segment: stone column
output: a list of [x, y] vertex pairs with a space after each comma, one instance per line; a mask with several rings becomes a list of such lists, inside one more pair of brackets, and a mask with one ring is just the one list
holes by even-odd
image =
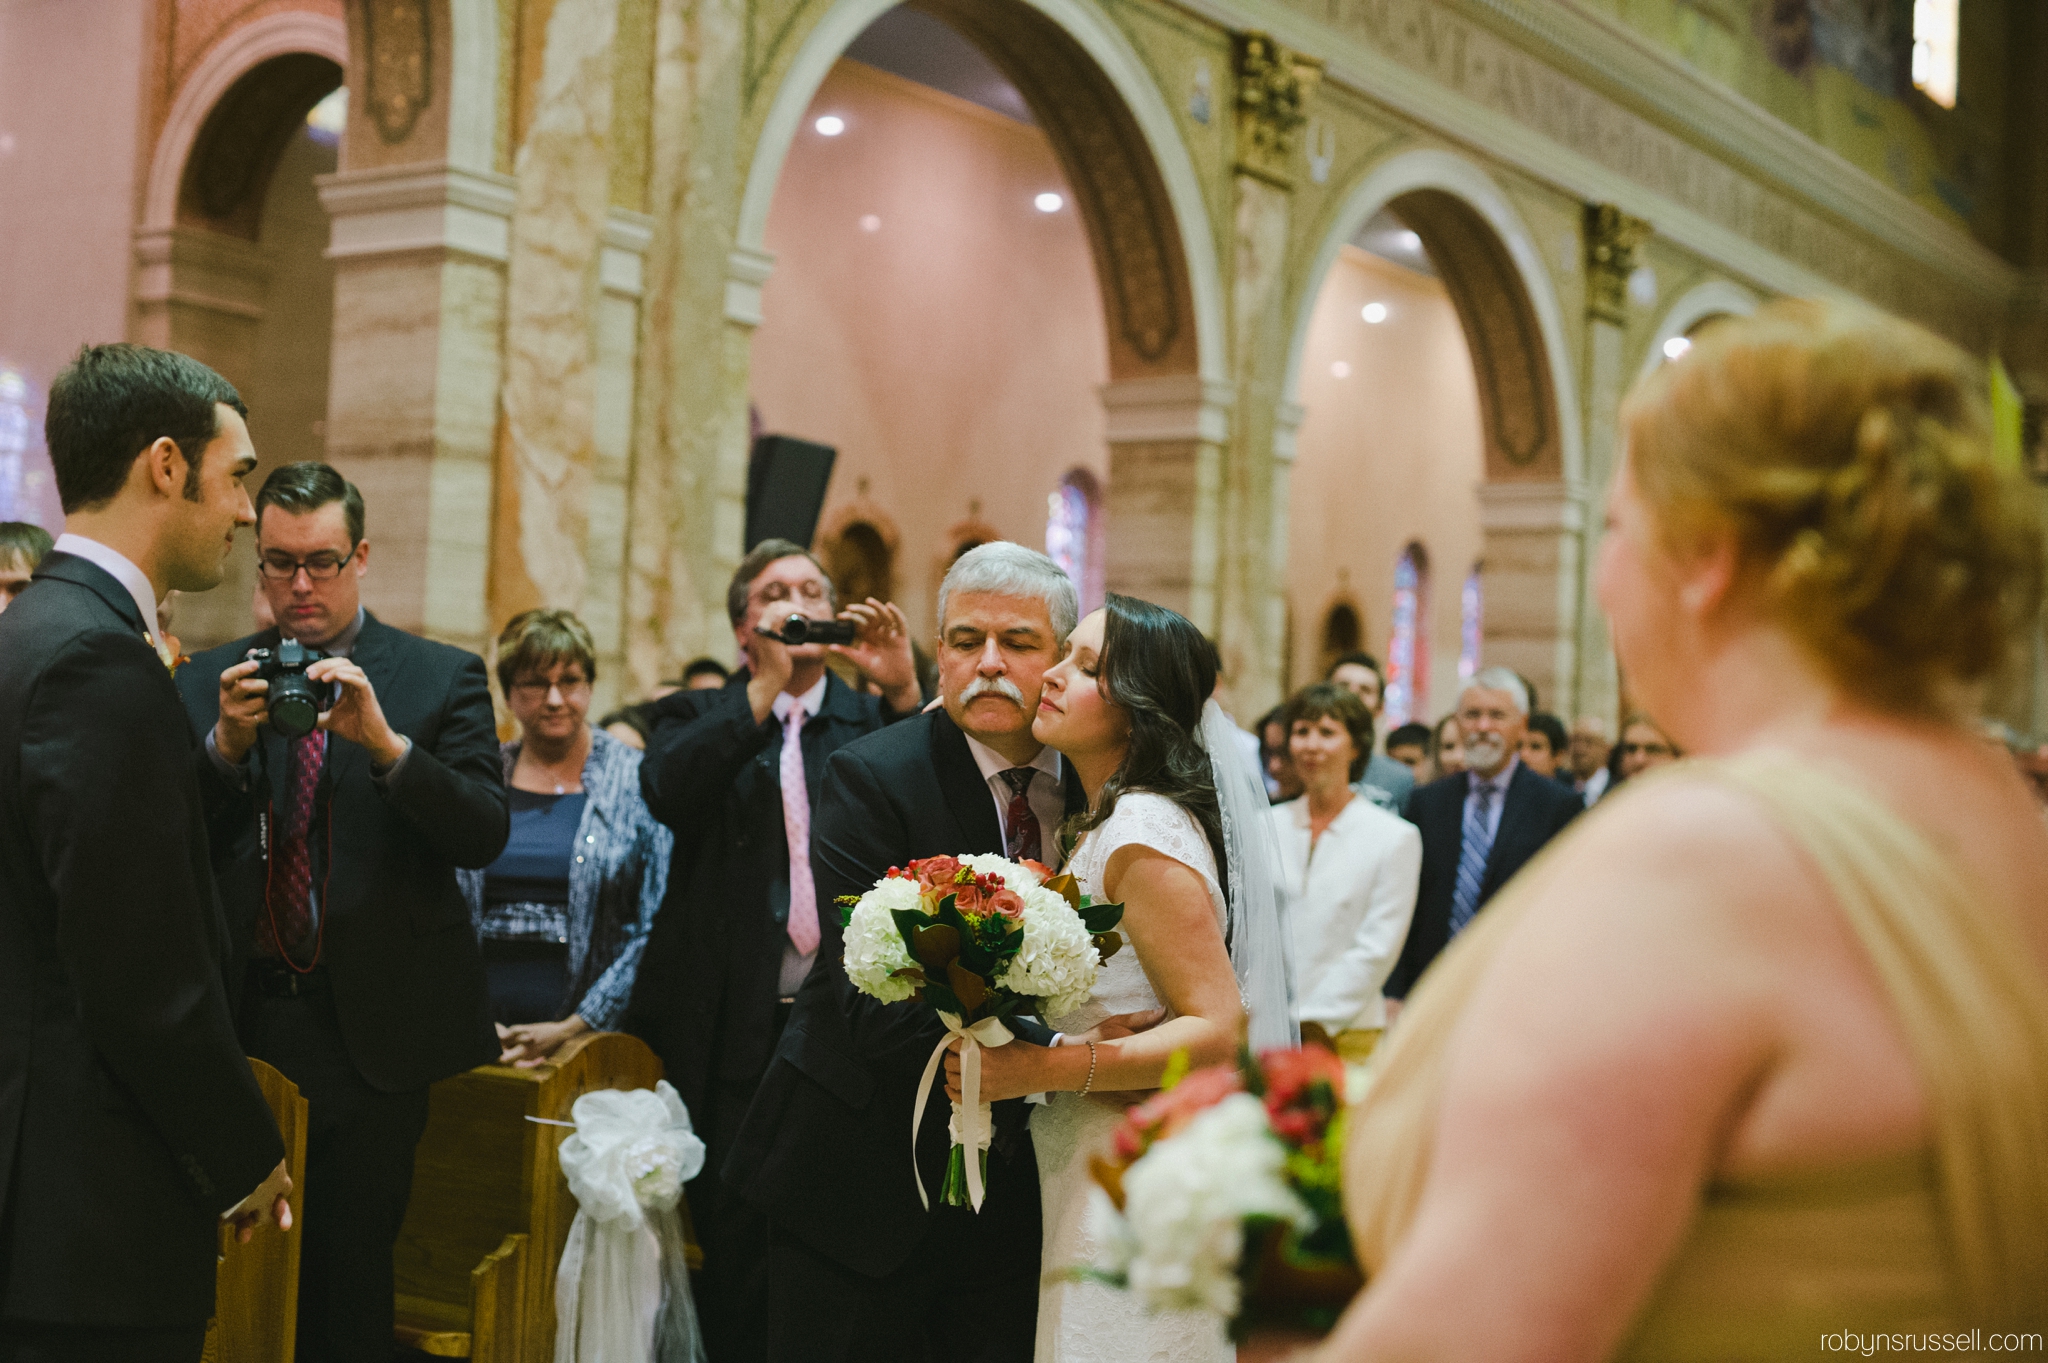
[[364, 592], [366, 604], [391, 624], [482, 652], [491, 633], [487, 602], [494, 435], [501, 378], [507, 254], [515, 183], [506, 175], [442, 165], [404, 165], [323, 176], [320, 198], [332, 221], [330, 257], [336, 264], [335, 328], [327, 431], [329, 457], [364, 493], [373, 559]]
[[183, 352], [203, 361], [241, 388], [251, 379], [257, 331], [266, 303], [273, 268], [271, 256], [254, 241], [199, 228], [174, 227], [159, 231], [137, 233], [135, 243], [136, 277], [133, 337], [141, 343]]
[[1541, 708], [1569, 716], [1586, 710], [1573, 704], [1574, 682], [1587, 672], [1575, 655], [1583, 645], [1571, 630], [1558, 627], [1578, 609], [1584, 576], [1581, 556], [1587, 520], [1583, 488], [1567, 482], [1488, 482], [1479, 487], [1483, 542], [1485, 663], [1509, 666], [1535, 684]]
[[[1611, 481], [1619, 451], [1618, 409], [1628, 386], [1625, 347], [1628, 278], [1635, 268], [1635, 254], [1651, 232], [1648, 223], [1627, 216], [1612, 205], [1587, 205], [1583, 222], [1587, 293], [1586, 359], [1583, 365], [1582, 428], [1585, 433], [1587, 493], [1602, 497]], [[1617, 718], [1621, 687], [1606, 619], [1595, 598], [1591, 566], [1596, 562], [1601, 517], [1585, 514], [1579, 542], [1579, 625], [1577, 683], [1573, 714]]]
[[1216, 596], [1213, 614], [1193, 617], [1216, 637], [1225, 665], [1219, 700], [1245, 721], [1277, 701], [1285, 659], [1285, 478], [1277, 457], [1288, 334], [1283, 281], [1291, 222], [1296, 134], [1306, 120], [1305, 108], [1321, 78], [1322, 64], [1281, 47], [1263, 34], [1249, 33], [1237, 37], [1236, 160], [1231, 336], [1236, 398], [1230, 441], [1220, 483]]
[[1114, 381], [1102, 388], [1110, 461], [1104, 511], [1111, 530], [1106, 539], [1106, 582], [1109, 589], [1166, 605], [1211, 630], [1216, 606], [1219, 491], [1224, 448], [1230, 436], [1231, 388], [1187, 375]]

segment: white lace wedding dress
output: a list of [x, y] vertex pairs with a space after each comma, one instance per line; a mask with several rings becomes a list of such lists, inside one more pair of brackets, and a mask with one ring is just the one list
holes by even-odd
[[[1034, 1363], [1228, 1363], [1235, 1357], [1216, 1316], [1198, 1312], [1151, 1314], [1131, 1295], [1099, 1284], [1063, 1281], [1066, 1270], [1098, 1261], [1102, 1249], [1091, 1234], [1091, 1201], [1104, 1196], [1090, 1178], [1089, 1156], [1107, 1151], [1123, 1107], [1064, 1091], [1033, 1111], [1031, 1130], [1040, 1173], [1044, 1223], [1043, 1271], [1053, 1280], [1041, 1285]], [[1116, 849], [1133, 843], [1152, 848], [1200, 872], [1221, 926], [1226, 910], [1212, 851], [1195, 818], [1167, 798], [1147, 793], [1124, 794], [1108, 820], [1090, 832], [1076, 850], [1069, 867], [1089, 896], [1100, 899], [1103, 870]], [[1103, 965], [1094, 993], [1077, 1013], [1046, 1021], [1062, 1033], [1086, 1032], [1106, 1017], [1160, 1006], [1128, 937], [1124, 948]]]

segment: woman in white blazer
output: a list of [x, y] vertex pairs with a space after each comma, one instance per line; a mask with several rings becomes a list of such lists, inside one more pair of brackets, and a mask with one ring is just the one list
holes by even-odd
[[1363, 770], [1373, 747], [1371, 715], [1351, 692], [1334, 685], [1318, 683], [1297, 694], [1284, 710], [1290, 752], [1305, 794], [1271, 809], [1289, 896], [1298, 1020], [1322, 1026], [1348, 1061], [1369, 1057], [1389, 1019], [1380, 990], [1399, 957], [1414, 909], [1422, 858], [1420, 832], [1410, 823], [1355, 796], [1351, 784]]

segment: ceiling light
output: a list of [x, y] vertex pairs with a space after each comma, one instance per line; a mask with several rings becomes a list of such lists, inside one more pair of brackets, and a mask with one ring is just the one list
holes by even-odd
[[1330, 371], [1333, 377], [1340, 379], [1348, 378], [1351, 373], [1351, 367], [1347, 361], [1339, 360], [1332, 364]]
[[1662, 351], [1667, 360], [1676, 360], [1682, 357], [1690, 350], [1692, 343], [1686, 336], [1675, 336], [1665, 341], [1662, 346]]
[[824, 137], [835, 137], [841, 134], [845, 129], [846, 125], [843, 119], [835, 115], [825, 115], [818, 118], [814, 124], [815, 131]]
[[882, 226], [880, 216], [873, 214], [866, 214], [859, 219], [859, 226], [864, 232], [873, 233], [878, 232]]
[[1382, 302], [1371, 302], [1364, 306], [1361, 314], [1364, 321], [1369, 324], [1380, 324], [1388, 318], [1388, 307]]
[[1034, 200], [1034, 205], [1040, 212], [1049, 214], [1057, 212], [1064, 206], [1063, 196], [1055, 192], [1048, 191], [1039, 193]]
[[1416, 232], [1404, 229], [1397, 234], [1396, 240], [1401, 248], [1410, 252], [1420, 251], [1422, 247], [1422, 240]]

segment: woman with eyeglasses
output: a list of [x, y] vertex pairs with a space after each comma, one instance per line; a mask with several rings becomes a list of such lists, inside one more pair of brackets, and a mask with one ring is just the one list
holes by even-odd
[[1684, 755], [1667, 735], [1647, 716], [1639, 712], [1630, 715], [1623, 725], [1621, 741], [1616, 745], [1613, 760], [1615, 766], [1609, 790], [1645, 771], [1672, 763]]
[[511, 812], [511, 836], [499, 858], [481, 871], [458, 872], [481, 942], [503, 1063], [537, 1066], [574, 1035], [614, 1027], [626, 1008], [648, 929], [666, 888], [671, 833], [653, 819], [639, 792], [641, 753], [587, 723], [597, 662], [587, 626], [567, 610], [534, 610], [514, 617], [498, 638], [497, 674], [521, 736], [501, 749]]

